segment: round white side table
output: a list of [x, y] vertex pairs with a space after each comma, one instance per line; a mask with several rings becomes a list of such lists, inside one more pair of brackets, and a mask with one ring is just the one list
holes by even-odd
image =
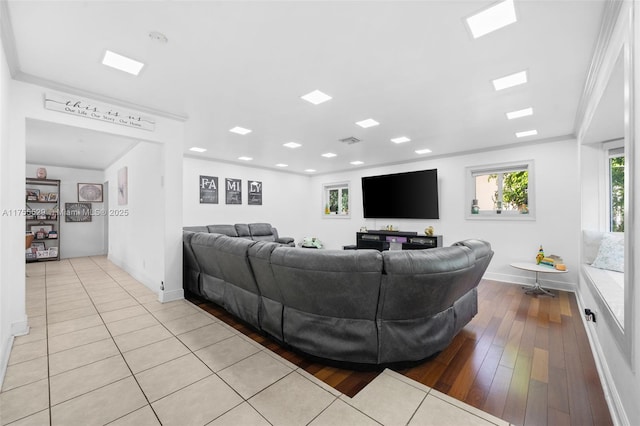
[[536, 264], [532, 262], [515, 262], [510, 264], [510, 266], [519, 269], [528, 271], [535, 272], [535, 282], [533, 286], [523, 286], [522, 289], [528, 289], [524, 292], [527, 294], [532, 294], [547, 295], [555, 298], [555, 295], [549, 291], [541, 287], [539, 280], [539, 273], [547, 273], [558, 274], [567, 273], [567, 270], [563, 271], [558, 270], [550, 266]]

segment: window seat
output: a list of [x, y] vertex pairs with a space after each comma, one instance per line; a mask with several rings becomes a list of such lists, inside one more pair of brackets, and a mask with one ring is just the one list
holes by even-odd
[[607, 303], [611, 311], [622, 327], [624, 327], [624, 273], [608, 270], [596, 268], [587, 264], [583, 264], [582, 269], [585, 279], [590, 280], [594, 287], [600, 292], [601, 296]]

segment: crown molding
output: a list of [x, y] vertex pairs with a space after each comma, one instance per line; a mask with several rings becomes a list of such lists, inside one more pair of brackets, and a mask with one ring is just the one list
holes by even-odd
[[0, 0], [0, 36], [4, 50], [7, 63], [12, 79], [19, 72], [20, 66], [16, 48], [16, 46], [7, 0]]

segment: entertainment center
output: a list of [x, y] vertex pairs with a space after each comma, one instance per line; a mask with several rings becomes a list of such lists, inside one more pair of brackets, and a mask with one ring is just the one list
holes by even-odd
[[412, 232], [390, 231], [380, 230], [378, 231], [356, 232], [356, 249], [374, 249], [383, 251], [392, 249], [392, 245], [396, 245], [403, 250], [429, 249], [443, 246], [443, 240], [442, 235], [432, 235], [434, 236], [422, 235], [418, 236], [417, 232]]

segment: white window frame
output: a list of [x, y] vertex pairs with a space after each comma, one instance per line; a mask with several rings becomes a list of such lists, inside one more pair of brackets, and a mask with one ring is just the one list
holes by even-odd
[[[464, 205], [465, 213], [465, 218], [469, 220], [509, 220], [528, 221], [535, 220], [536, 207], [535, 200], [535, 189], [534, 160], [523, 160], [523, 161], [493, 164], [465, 167], [466, 185]], [[482, 210], [475, 214], [471, 214], [472, 202], [475, 197], [476, 189], [476, 175], [498, 174], [524, 170], [528, 171], [528, 214], [523, 214], [517, 211], [502, 210], [499, 215], [496, 210]]]
[[[323, 184], [322, 189], [322, 217], [327, 219], [350, 218], [351, 212], [351, 205], [352, 193], [350, 189], [350, 182], [347, 181], [341, 182]], [[330, 191], [337, 189], [339, 193], [338, 197], [339, 201], [339, 211], [335, 213], [326, 214], [326, 209], [329, 204]], [[345, 188], [348, 192], [348, 207], [346, 212], [341, 211], [340, 207], [342, 198], [342, 192]]]
[[[611, 178], [610, 159], [618, 157], [625, 157], [625, 168], [626, 166], [626, 157], [624, 149], [624, 139], [605, 143], [601, 146], [603, 146], [605, 160], [606, 182], [605, 188], [607, 201], [606, 216], [607, 223], [606, 226], [607, 232], [612, 232], [612, 216], [611, 218], [612, 208]], [[627, 190], [625, 186], [625, 199], [628, 195]], [[626, 175], [625, 177], [625, 185], [626, 183]]]

